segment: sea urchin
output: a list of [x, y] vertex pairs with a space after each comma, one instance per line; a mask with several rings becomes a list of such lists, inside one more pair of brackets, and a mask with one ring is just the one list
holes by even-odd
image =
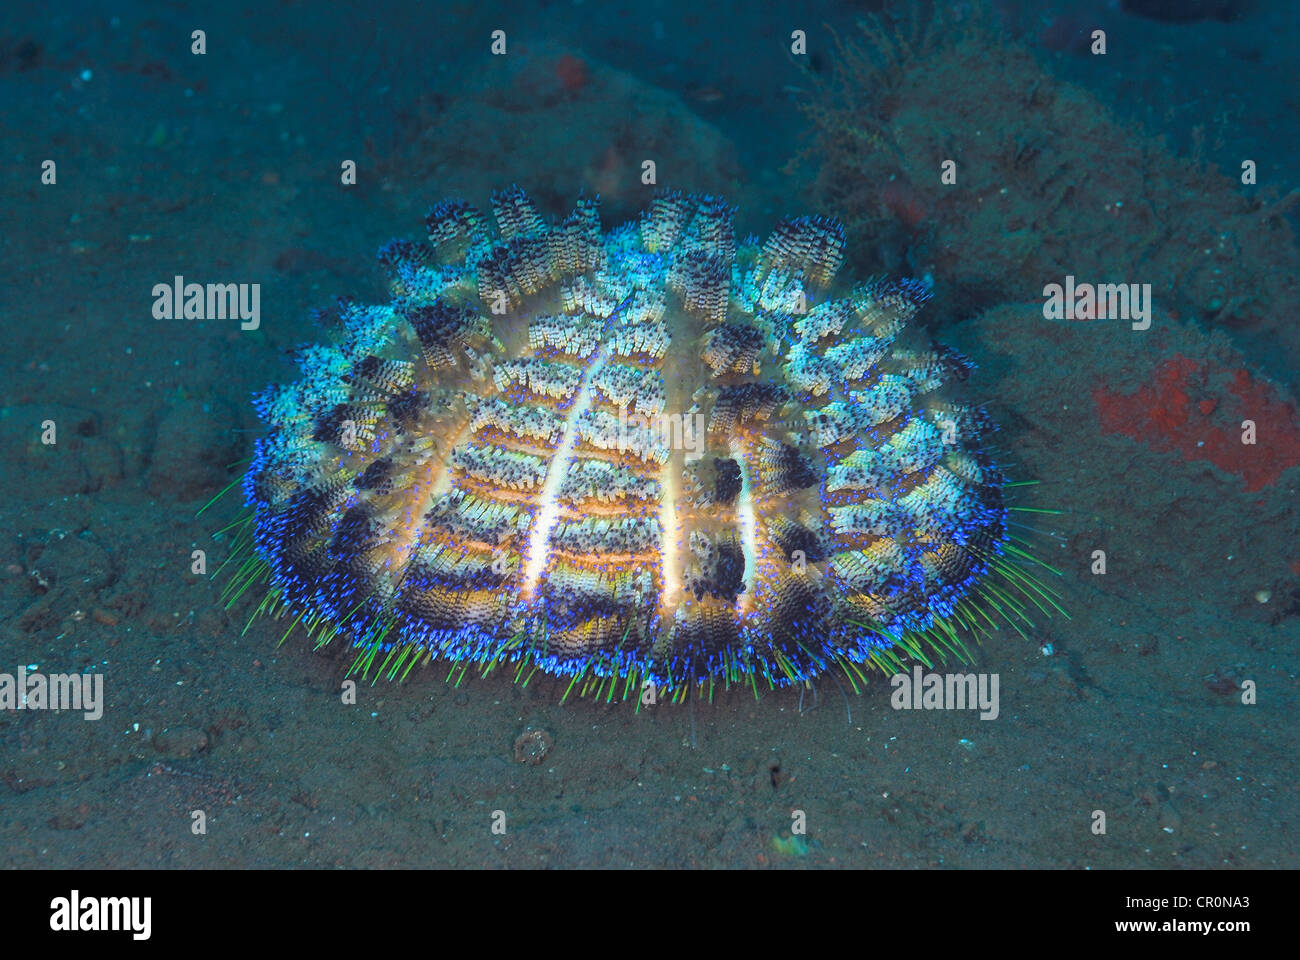
[[458, 674], [508, 663], [520, 680], [540, 669], [607, 698], [652, 686], [679, 698], [694, 683], [795, 684], [834, 668], [856, 686], [864, 663], [895, 670], [902, 654], [965, 656], [964, 638], [1054, 601], [1009, 533], [1003, 478], [981, 440], [992, 426], [981, 409], [952, 400], [946, 385], [966, 377], [971, 365], [952, 351], [907, 340], [903, 329], [927, 295], [917, 282], [835, 283], [843, 257], [843, 229], [834, 221], [804, 217], [782, 221], [767, 240], [736, 243], [731, 209], [718, 198], [660, 194], [638, 221], [603, 233], [593, 198], [553, 225], [517, 186], [492, 197], [495, 228], [469, 203], [445, 201], [429, 213], [427, 241], [393, 241], [379, 255], [393, 273], [392, 301], [381, 306], [339, 303], [336, 342], [298, 350], [303, 379], [259, 394], [256, 409], [268, 425], [242, 484], [250, 515], [238, 522], [229, 602], [257, 584], [268, 591], [257, 609], [301, 621], [319, 647], [341, 635], [358, 649], [354, 670], [404, 676], [416, 662], [441, 658]]

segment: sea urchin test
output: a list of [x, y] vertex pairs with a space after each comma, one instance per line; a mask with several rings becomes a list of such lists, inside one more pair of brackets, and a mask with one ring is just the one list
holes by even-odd
[[416, 663], [443, 660], [455, 674], [504, 666], [523, 682], [540, 670], [607, 698], [653, 685], [678, 697], [693, 684], [791, 685], [832, 670], [857, 686], [866, 664], [896, 670], [904, 656], [965, 655], [964, 639], [1051, 598], [1009, 535], [1002, 476], [981, 443], [991, 426], [982, 410], [953, 399], [947, 384], [965, 378], [971, 364], [904, 331], [926, 294], [915, 282], [842, 283], [843, 230], [835, 221], [803, 217], [780, 222], [768, 239], [736, 242], [730, 208], [717, 198], [662, 193], [637, 221], [603, 233], [595, 199], [580, 199], [572, 215], [549, 225], [523, 191], [513, 187], [492, 197], [492, 221], [464, 201], [442, 202], [427, 217], [427, 240], [391, 242], [379, 256], [392, 273], [392, 300], [383, 306], [343, 302], [327, 316], [338, 329], [334, 342], [299, 349], [302, 379], [259, 394], [255, 406], [267, 425], [242, 486], [251, 513], [238, 527], [229, 594], [266, 589], [259, 609], [303, 625], [318, 646], [341, 638], [357, 647], [356, 670], [403, 677]]

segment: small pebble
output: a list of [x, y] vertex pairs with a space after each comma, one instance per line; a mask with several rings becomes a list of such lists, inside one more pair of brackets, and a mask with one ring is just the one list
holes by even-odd
[[529, 765], [539, 765], [550, 750], [553, 745], [553, 738], [546, 730], [529, 728], [519, 735], [514, 742], [514, 757], [517, 762]]
[[155, 749], [166, 755], [182, 759], [194, 756], [206, 750], [209, 744], [207, 734], [193, 727], [179, 726], [163, 730], [154, 737], [153, 742]]

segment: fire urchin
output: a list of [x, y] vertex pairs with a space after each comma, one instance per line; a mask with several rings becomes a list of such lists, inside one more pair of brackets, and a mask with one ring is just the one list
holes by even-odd
[[326, 316], [339, 330], [334, 342], [298, 349], [302, 380], [260, 393], [255, 406], [268, 426], [241, 484], [250, 513], [236, 523], [229, 603], [254, 586], [266, 591], [256, 612], [292, 617], [320, 647], [341, 635], [359, 650], [353, 670], [404, 676], [418, 662], [443, 659], [456, 677], [507, 663], [524, 683], [538, 670], [569, 679], [568, 691], [623, 697], [649, 683], [679, 699], [692, 684], [791, 685], [835, 669], [857, 687], [865, 664], [894, 672], [906, 656], [967, 659], [966, 642], [1002, 621], [1025, 621], [1029, 606], [1058, 609], [1054, 592], [1029, 571], [1034, 561], [1009, 529], [1004, 477], [985, 448], [991, 424], [982, 409], [953, 400], [948, 385], [970, 373], [969, 361], [903, 332], [927, 294], [917, 282], [835, 283], [843, 257], [843, 228], [835, 221], [803, 217], [782, 221], [766, 241], [735, 241], [731, 210], [720, 198], [661, 193], [638, 221], [602, 233], [595, 199], [580, 199], [572, 215], [550, 226], [516, 186], [491, 198], [496, 229], [469, 203], [448, 200], [430, 211], [427, 241], [393, 241], [379, 255], [393, 273], [392, 301], [375, 306], [344, 302]]

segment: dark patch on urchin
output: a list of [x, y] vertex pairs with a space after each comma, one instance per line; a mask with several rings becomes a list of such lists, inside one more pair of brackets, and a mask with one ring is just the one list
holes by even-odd
[[454, 305], [440, 300], [433, 304], [405, 308], [403, 312], [420, 342], [426, 362], [435, 367], [450, 366], [454, 361], [451, 347], [462, 342], [478, 316], [472, 308], [462, 305]]
[[429, 396], [425, 392], [413, 387], [412, 389], [390, 400], [385, 408], [399, 429], [408, 431], [415, 426], [422, 413], [428, 408]]
[[714, 575], [713, 595], [730, 603], [735, 603], [741, 593], [745, 591], [744, 577], [746, 564], [742, 548], [736, 542], [725, 542], [719, 545]]
[[358, 476], [355, 483], [358, 490], [372, 490], [382, 493], [392, 492], [393, 486], [394, 463], [390, 458], [382, 458], [374, 461], [365, 468]]
[[347, 420], [345, 404], [339, 404], [320, 415], [315, 422], [312, 438], [314, 441], [341, 444]]
[[819, 483], [820, 479], [811, 460], [796, 448], [782, 443], [777, 459], [777, 474], [787, 490], [800, 490], [815, 486]]
[[766, 528], [788, 562], [802, 561], [806, 563], [817, 563], [825, 560], [828, 554], [822, 538], [815, 532], [799, 522], [787, 517], [781, 516], [769, 520]]
[[714, 500], [721, 505], [731, 505], [742, 490], [742, 476], [739, 464], [733, 458], [715, 458], [714, 463], [715, 471]]

